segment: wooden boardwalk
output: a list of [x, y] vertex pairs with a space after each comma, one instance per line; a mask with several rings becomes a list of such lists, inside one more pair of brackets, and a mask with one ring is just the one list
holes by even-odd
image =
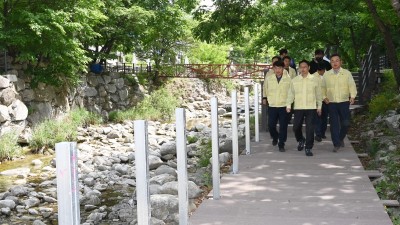
[[268, 133], [261, 133], [259, 143], [252, 142], [252, 154], [239, 156], [239, 174], [225, 174], [221, 180], [221, 200], [206, 199], [190, 218], [190, 225], [391, 225], [392, 223], [360, 162], [349, 141], [345, 140], [346, 148], [341, 148], [338, 153], [332, 153], [332, 145], [329, 137], [320, 143], [316, 142], [313, 149], [314, 157], [306, 157], [304, 151], [300, 152], [296, 150], [297, 144], [290, 126], [285, 153], [279, 152], [277, 146], [273, 147]]

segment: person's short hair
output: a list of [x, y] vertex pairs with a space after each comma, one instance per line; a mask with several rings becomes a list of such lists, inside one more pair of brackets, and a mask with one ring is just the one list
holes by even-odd
[[284, 56], [282, 60], [289, 59], [290, 62], [291, 58], [290, 56], [285, 56], [285, 58]]
[[279, 60], [273, 63], [274, 68], [275, 67], [284, 67], [284, 64], [282, 60]]
[[279, 60], [278, 61], [282, 59], [278, 56], [273, 56], [271, 60], [272, 62], [275, 58]]
[[321, 62], [317, 64], [317, 70], [326, 70], [326, 66], [324, 62]]
[[331, 59], [334, 57], [339, 57], [337, 58], [341, 59], [341, 56], [337, 53], [335, 53], [331, 55], [330, 58]]
[[322, 49], [319, 49], [315, 50], [315, 55], [319, 55], [320, 54], [324, 55], [324, 51]]
[[279, 52], [280, 55], [284, 54], [288, 54], [288, 50], [286, 49], [280, 49]]
[[303, 63], [306, 63], [309, 67], [310, 65], [309, 61], [308, 61], [304, 59], [300, 61], [299, 64], [299, 65]]

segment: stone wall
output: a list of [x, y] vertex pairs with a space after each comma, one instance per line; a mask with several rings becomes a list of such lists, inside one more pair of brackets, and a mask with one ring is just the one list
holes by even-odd
[[16, 90], [13, 82], [17, 81], [17, 77], [12, 75], [6, 76], [0, 76], [0, 135], [8, 132], [13, 131], [20, 133], [25, 129], [27, 116], [28, 116], [28, 109], [25, 104], [21, 100], [21, 96]]
[[91, 111], [99, 114], [106, 118], [111, 111], [122, 110], [136, 105], [143, 97], [145, 93], [144, 88], [131, 81], [135, 78], [128, 79], [117, 73], [113, 73], [100, 75], [90, 73], [83, 75], [81, 81], [77, 87], [55, 87], [41, 83], [35, 88], [31, 88], [31, 80], [29, 76], [25, 75], [24, 70], [18, 70], [14, 69], [9, 71], [4, 75], [0, 76], [0, 135], [9, 130], [17, 128], [17, 132], [20, 133], [27, 127], [31, 127], [46, 119], [61, 117], [72, 108], [77, 107], [83, 107]]

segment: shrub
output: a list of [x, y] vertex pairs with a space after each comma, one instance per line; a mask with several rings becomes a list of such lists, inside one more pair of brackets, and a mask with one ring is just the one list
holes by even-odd
[[370, 119], [373, 119], [380, 115], [384, 114], [385, 113], [389, 110], [398, 108], [400, 105], [399, 101], [394, 98], [398, 95], [398, 94], [396, 82], [394, 76], [393, 71], [386, 71], [383, 76], [382, 82], [381, 89], [380, 93], [373, 97], [370, 102], [369, 105]]
[[207, 167], [210, 163], [210, 159], [212, 156], [212, 143], [210, 139], [202, 139], [201, 142], [199, 153], [199, 159], [198, 163], [200, 167]]
[[198, 137], [196, 136], [188, 136], [187, 139], [188, 144], [192, 144], [197, 142], [198, 141]]
[[87, 126], [91, 124], [97, 124], [102, 122], [101, 117], [84, 109], [74, 109], [66, 115], [63, 119], [59, 120], [47, 120], [41, 123], [34, 127], [32, 134], [32, 138], [29, 144], [32, 148], [36, 150], [42, 148], [54, 148], [56, 143], [60, 142], [69, 141], [75, 141], [77, 137], [77, 128], [80, 126]]
[[145, 97], [143, 101], [136, 106], [130, 109], [123, 111], [116, 111], [109, 114], [109, 120], [115, 122], [122, 122], [125, 120], [135, 120], [139, 119], [148, 120], [161, 120], [163, 121], [170, 120], [174, 113], [175, 108], [179, 106], [179, 102], [175, 94], [170, 92], [166, 88], [162, 88], [155, 91], [150, 95]]
[[13, 158], [22, 154], [22, 149], [18, 144], [17, 145], [18, 135], [13, 132], [8, 132], [10, 133], [6, 133], [0, 137], [0, 161], [2, 161], [6, 159], [9, 160]]

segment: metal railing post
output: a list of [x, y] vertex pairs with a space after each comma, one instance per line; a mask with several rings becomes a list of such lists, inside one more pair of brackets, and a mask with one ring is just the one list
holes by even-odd
[[56, 151], [56, 158], [57, 166], [56, 164], [57, 178], [57, 190], [58, 212], [58, 225], [80, 225], [80, 211], [79, 194], [78, 171], [77, 147], [75, 142], [60, 142], [62, 143], [57, 143], [55, 147]]
[[188, 213], [189, 215], [188, 209], [189, 205], [188, 200], [188, 184], [187, 165], [187, 161], [186, 138], [186, 120], [185, 109], [179, 107], [176, 111], [176, 135], [177, 157], [178, 181], [178, 187], [179, 209], [179, 225], [188, 225]]
[[136, 189], [137, 207], [138, 225], [150, 225], [151, 214], [150, 207], [149, 175], [148, 146], [148, 128], [147, 121], [142, 120], [134, 121], [134, 130], [135, 152], [136, 176]]

